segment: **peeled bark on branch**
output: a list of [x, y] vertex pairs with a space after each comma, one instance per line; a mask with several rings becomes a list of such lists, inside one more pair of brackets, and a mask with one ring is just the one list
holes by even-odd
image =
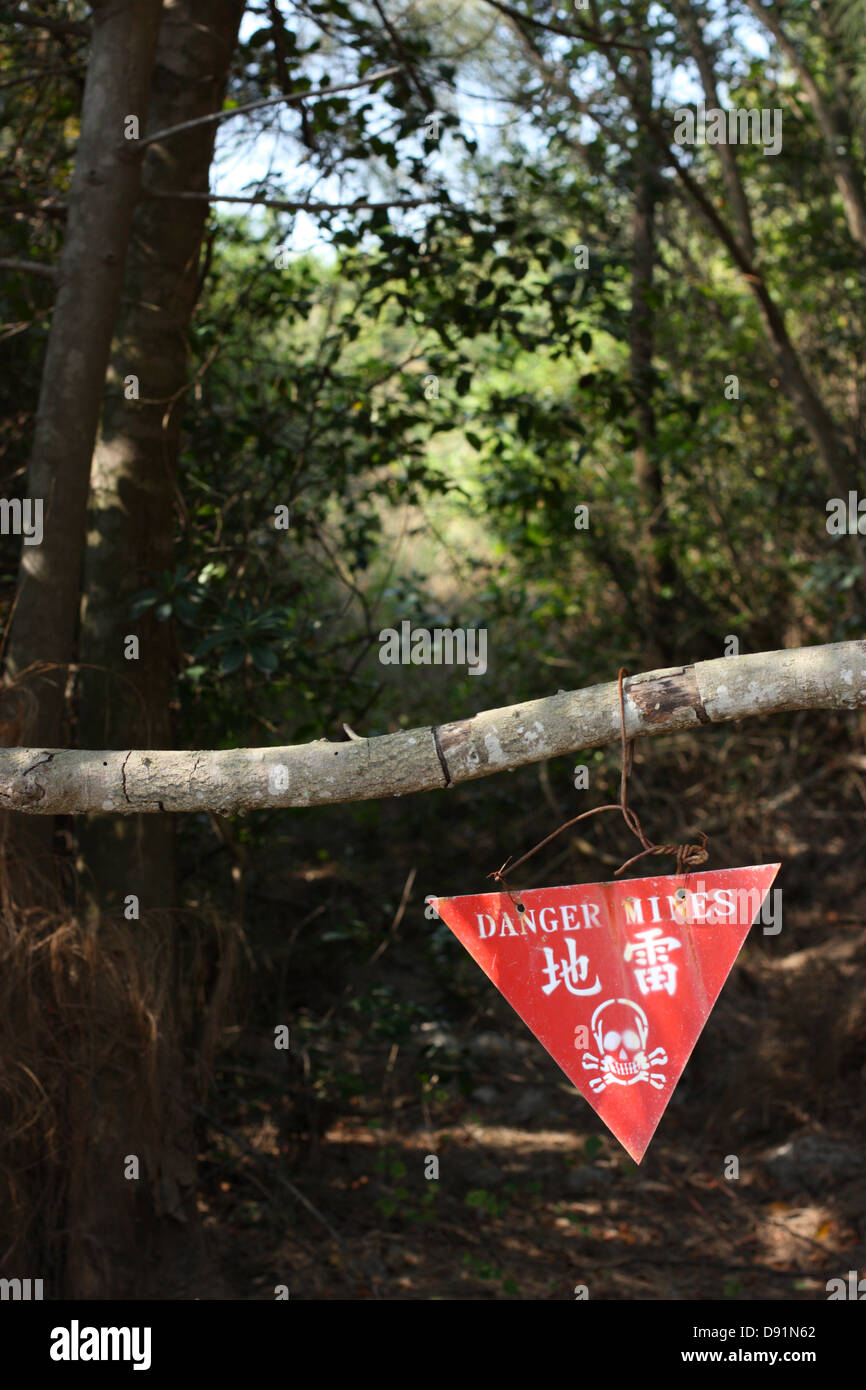
[[[0, 749], [0, 807], [40, 815], [110, 811], [118, 814], [214, 811], [225, 814], [279, 807], [300, 807], [390, 797], [440, 788], [617, 741], [621, 735], [617, 683], [610, 683], [483, 712], [465, 720], [344, 743], [321, 741], [299, 746], [209, 751], [103, 751]], [[625, 684], [626, 733], [631, 739], [793, 710], [866, 708], [866, 640], [724, 658], [632, 676]]]

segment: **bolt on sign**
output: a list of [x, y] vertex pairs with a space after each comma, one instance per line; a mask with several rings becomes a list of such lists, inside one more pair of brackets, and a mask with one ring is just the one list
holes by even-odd
[[640, 1162], [751, 926], [760, 913], [779, 868], [777, 864], [642, 879], [531, 890], [511, 896], [501, 893], [435, 899], [436, 911], [632, 1157]]

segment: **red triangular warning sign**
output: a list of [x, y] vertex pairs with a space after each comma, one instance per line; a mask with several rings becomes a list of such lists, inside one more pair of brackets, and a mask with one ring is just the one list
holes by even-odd
[[641, 1160], [752, 923], [760, 913], [780, 865], [774, 864], [701, 873], [530, 890], [514, 897], [524, 911], [520, 914], [509, 896], [501, 893], [433, 899], [435, 909], [636, 1162]]

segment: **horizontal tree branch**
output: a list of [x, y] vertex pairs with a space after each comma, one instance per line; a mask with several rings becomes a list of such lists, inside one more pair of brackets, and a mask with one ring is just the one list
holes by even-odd
[[[185, 812], [216, 811], [222, 814], [276, 807], [301, 807], [389, 797], [443, 788], [521, 766], [617, 742], [620, 736], [618, 685], [617, 681], [483, 712], [461, 721], [335, 744], [324, 739], [300, 746], [209, 751], [104, 751], [0, 749], [0, 809], [39, 814]], [[730, 657], [633, 676], [625, 682], [626, 733], [632, 739], [793, 710], [866, 708], [866, 641], [859, 641]]]
[[644, 53], [650, 52], [647, 46], [606, 36], [577, 23], [571, 28], [538, 19], [500, 0], [486, 0], [487, 4], [500, 13], [520, 24], [528, 24], [538, 29], [560, 36], [575, 40], [581, 39], [601, 48], [613, 48]]
[[91, 27], [84, 22], [62, 19], [56, 19], [12, 9], [3, 16], [5, 23], [16, 23], [26, 27], [44, 30], [54, 35], [63, 36], [67, 35], [72, 36], [89, 38], [91, 34]]
[[14, 259], [0, 258], [0, 269], [34, 275], [54, 281], [56, 277], [56, 269], [53, 265], [43, 262], [18, 260]]
[[283, 211], [328, 212], [385, 209], [395, 208], [402, 209], [424, 206], [438, 200], [433, 198], [401, 199], [378, 201], [359, 199], [344, 203], [289, 201], [258, 196], [224, 195], [195, 191], [167, 191], [143, 189], [143, 196], [148, 198], [201, 200], [263, 206]]
[[165, 128], [137, 142], [136, 149], [141, 150], [154, 143], [161, 142], [178, 133], [203, 125], [226, 120], [256, 110], [278, 105], [328, 98], [343, 92], [369, 86], [378, 81], [402, 71], [400, 64], [370, 74], [361, 79], [336, 86], [305, 90], [292, 94], [282, 94], [275, 97], [262, 99], [233, 108], [219, 111]]
[[49, 217], [64, 218], [68, 216], [68, 206], [64, 203], [46, 200], [38, 203], [12, 202], [0, 201], [0, 213], [7, 215], [12, 215], [16, 216], [23, 213], [44, 215]]

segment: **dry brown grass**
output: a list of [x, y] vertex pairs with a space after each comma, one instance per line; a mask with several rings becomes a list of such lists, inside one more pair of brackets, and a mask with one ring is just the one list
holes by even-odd
[[[121, 1287], [125, 1272], [114, 1267], [124, 1245], [124, 1225], [171, 1214], [184, 1220], [184, 1194], [195, 1178], [190, 1102], [203, 1097], [223, 1032], [243, 944], [240, 929], [184, 914], [150, 913], [137, 922], [110, 916], [91, 926], [69, 909], [55, 883], [0, 860], [0, 1269], [4, 1274], [43, 1277], [51, 1288], [81, 1295]], [[139, 1181], [128, 1181], [123, 1174], [129, 1154], [139, 1158]]]

